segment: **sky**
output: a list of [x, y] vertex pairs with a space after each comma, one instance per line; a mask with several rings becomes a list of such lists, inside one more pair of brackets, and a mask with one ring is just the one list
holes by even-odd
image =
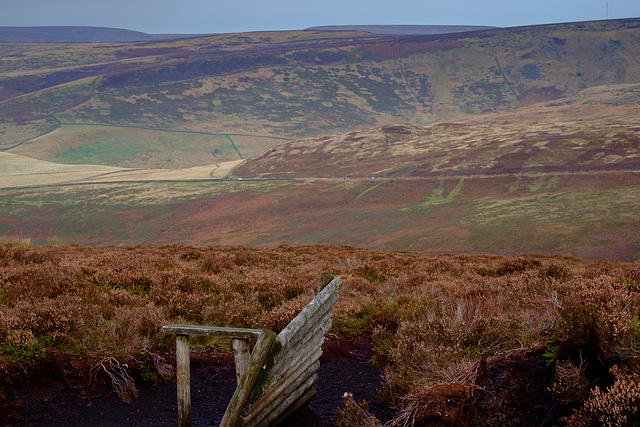
[[298, 0], [0, 0], [0, 26], [93, 26], [119, 28], [140, 31], [151, 34], [200, 34], [279, 30], [292, 30], [324, 25], [387, 24], [450, 25], [484, 25], [502, 27], [609, 19], [640, 17], [640, 0], [634, 0], [392, 0], [316, 0], [312, 2]]

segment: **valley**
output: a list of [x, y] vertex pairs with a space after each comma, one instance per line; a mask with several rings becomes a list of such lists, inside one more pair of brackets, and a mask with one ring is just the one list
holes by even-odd
[[425, 35], [376, 34], [344, 29], [215, 35], [181, 39], [115, 43], [37, 44], [3, 43], [0, 75], [0, 235], [45, 243], [54, 237], [64, 242], [95, 245], [168, 243], [266, 245], [306, 243], [342, 244], [385, 250], [511, 254], [530, 252], [567, 255], [590, 259], [631, 260], [640, 257], [638, 222], [640, 66], [637, 62], [640, 20], [629, 19]]

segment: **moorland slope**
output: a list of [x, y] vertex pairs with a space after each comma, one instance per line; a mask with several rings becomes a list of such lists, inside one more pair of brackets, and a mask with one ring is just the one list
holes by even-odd
[[[161, 333], [162, 324], [189, 323], [280, 330], [312, 299], [321, 271], [330, 271], [343, 279], [324, 358], [318, 392], [304, 421], [287, 425], [331, 425], [331, 419], [351, 427], [368, 418], [368, 426], [382, 426], [354, 403], [364, 399], [389, 406], [385, 412], [379, 404], [369, 407], [389, 425], [482, 425], [539, 426], [546, 423], [575, 426], [637, 422], [640, 350], [638, 325], [640, 269], [639, 263], [587, 262], [564, 257], [543, 256], [429, 255], [406, 252], [384, 252], [332, 246], [281, 246], [276, 248], [160, 246], [90, 248], [81, 246], [31, 247], [20, 244], [0, 244], [0, 415], [8, 425], [54, 424], [149, 425], [175, 424], [177, 412], [173, 381], [175, 339]], [[219, 355], [230, 350], [230, 343], [193, 338], [193, 413], [197, 424], [218, 423], [236, 382], [232, 363]], [[347, 403], [346, 413], [333, 417], [335, 410]], [[367, 344], [354, 348], [350, 343], [361, 339]], [[343, 392], [351, 392], [355, 401], [342, 398]]]
[[[532, 105], [506, 114], [467, 117], [456, 122], [438, 123], [423, 127], [400, 124], [282, 144], [240, 164], [230, 163], [186, 169], [112, 171], [108, 174], [86, 166], [80, 170], [92, 179], [71, 175], [64, 185], [42, 186], [47, 175], [35, 175], [35, 167], [50, 163], [35, 163], [31, 178], [18, 171], [4, 179], [14, 187], [2, 189], [2, 225], [7, 235], [30, 237], [43, 243], [54, 237], [67, 242], [90, 244], [151, 244], [174, 243], [268, 245], [284, 243], [331, 243], [391, 250], [407, 250], [433, 253], [458, 252], [510, 254], [528, 252], [565, 254], [588, 259], [631, 260], [640, 258], [640, 236], [638, 232], [640, 150], [637, 135], [637, 84], [595, 88], [567, 100]], [[53, 185], [64, 174], [48, 177]], [[232, 172], [224, 165], [236, 165]]]
[[77, 27], [63, 26], [31, 27], [22, 27], [0, 26], [0, 43], [68, 43], [115, 42], [149, 41], [155, 38], [141, 32], [129, 30], [112, 28], [79, 26]]
[[[53, 175], [35, 174], [45, 163], [30, 163], [34, 173], [18, 174], [15, 167], [3, 169], [0, 233], [43, 243], [55, 237], [69, 243], [102, 244], [218, 243], [252, 245], [311, 242], [427, 252], [558, 253], [592, 259], [631, 260], [640, 257], [638, 229], [638, 104], [640, 18], [490, 30], [425, 36], [380, 35], [360, 32], [306, 31], [220, 35], [173, 41], [74, 45], [2, 44], [0, 149], [25, 166], [24, 157], [45, 161]], [[65, 170], [86, 173], [87, 178], [57, 173]], [[113, 167], [122, 172], [103, 174], [103, 167]]]
[[143, 127], [168, 130], [185, 130], [221, 134], [248, 134], [256, 136], [275, 136], [289, 139], [329, 134], [404, 121], [420, 125], [465, 114], [505, 111], [538, 102], [569, 97], [588, 87], [639, 82], [638, 19], [630, 19], [501, 29], [434, 35], [403, 36], [337, 31], [299, 31], [218, 35], [184, 40], [110, 44], [1, 44], [3, 60], [0, 64], [0, 121], [39, 127], [32, 136], [63, 123]]

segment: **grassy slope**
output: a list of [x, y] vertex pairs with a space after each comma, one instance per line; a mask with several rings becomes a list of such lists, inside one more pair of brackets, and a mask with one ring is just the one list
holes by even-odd
[[[233, 176], [244, 179], [206, 183], [129, 183], [2, 191], [2, 231], [5, 235], [28, 236], [43, 242], [56, 235], [66, 242], [95, 244], [124, 243], [176, 243], [266, 245], [295, 242], [345, 244], [382, 249], [430, 252], [471, 252], [509, 254], [528, 252], [557, 253], [592, 259], [630, 260], [640, 258], [637, 229], [638, 217], [638, 150], [633, 93], [637, 85], [594, 90], [560, 103], [539, 104], [506, 114], [466, 117], [457, 124], [436, 124], [423, 128], [406, 125], [385, 127], [281, 145], [234, 169]], [[267, 181], [252, 181], [256, 177]]]
[[2, 105], [0, 112], [4, 121], [38, 119], [52, 113], [63, 122], [137, 126], [161, 129], [199, 131], [217, 134], [235, 133], [290, 138], [329, 134], [399, 121], [425, 123], [466, 113], [503, 111], [536, 102], [573, 95], [580, 90], [597, 85], [638, 82], [638, 20], [628, 20], [493, 30], [467, 35], [412, 36], [381, 36], [352, 32], [319, 32], [315, 31], [239, 34], [160, 42], [63, 46], [3, 45]]
[[[13, 147], [22, 135], [54, 131], [10, 150], [57, 161], [115, 164], [143, 167], [210, 165], [234, 156], [226, 142], [211, 133], [225, 130], [243, 157], [261, 156], [233, 171], [243, 182], [115, 184], [2, 191], [0, 233], [45, 241], [55, 234], [70, 243], [161, 243], [166, 242], [268, 244], [299, 242], [345, 243], [385, 249], [510, 253], [529, 252], [563, 253], [589, 258], [638, 259], [637, 233], [637, 95], [637, 20], [491, 30], [470, 36], [389, 38], [353, 33], [286, 32], [220, 36], [168, 42], [91, 46], [96, 55], [83, 55], [87, 47], [0, 46], [7, 55], [3, 97], [21, 90], [27, 94], [3, 101], [1, 113], [29, 119], [54, 112], [52, 117], [3, 124], [5, 147]], [[279, 145], [283, 140], [263, 136], [322, 134], [360, 127], [370, 130]], [[430, 127], [394, 126], [403, 119], [423, 123], [449, 117]], [[82, 126], [82, 122], [120, 124], [114, 127]], [[66, 75], [75, 62], [87, 67]], [[369, 128], [378, 123], [395, 123], [392, 127]], [[267, 178], [269, 182], [246, 182], [254, 177]], [[167, 129], [206, 131], [177, 133]], [[604, 83], [631, 82], [613, 87]], [[468, 117], [463, 112], [482, 112]]]
[[19, 155], [7, 153], [0, 153], [0, 159], [1, 179], [0, 188], [13, 188], [61, 186], [75, 186], [93, 183], [135, 182], [170, 181], [208, 181], [225, 179], [242, 160], [238, 160], [190, 168], [172, 169], [130, 169], [106, 166], [81, 164], [77, 165], [69, 165], [42, 161]]
[[[93, 110], [109, 111], [109, 120], [125, 123], [135, 121], [160, 126], [187, 126], [216, 133], [228, 133], [230, 128], [242, 133], [300, 137], [332, 133], [403, 120], [422, 123], [469, 113], [502, 111], [537, 102], [571, 95], [584, 88], [607, 83], [638, 82], [637, 44], [632, 37], [638, 30], [576, 31], [553, 29], [524, 29], [512, 32], [497, 33], [492, 37], [434, 41], [418, 37], [402, 41], [387, 40], [328, 48], [308, 48], [274, 53], [267, 58], [247, 57], [249, 71], [234, 64], [232, 72], [218, 72], [225, 64], [208, 64], [216, 75], [175, 82], [161, 78], [165, 73], [190, 74], [194, 65], [163, 69], [154, 73], [132, 72], [122, 77], [125, 82], [105, 79], [97, 96], [87, 106], [79, 106], [62, 117], [66, 120], [97, 120]], [[137, 83], [145, 78], [162, 85]]]
[[303, 242], [345, 244], [372, 248], [440, 253], [445, 252], [474, 252], [509, 254], [532, 252], [567, 254], [589, 259], [627, 260], [640, 258], [637, 229], [639, 176], [626, 172], [615, 172], [595, 176], [586, 181], [583, 176], [501, 177], [478, 179], [433, 179], [374, 182], [368, 180], [330, 181], [317, 180], [304, 184], [284, 182], [156, 183], [118, 184], [1, 191], [2, 199], [0, 226], [4, 236], [31, 236], [35, 242], [45, 242], [55, 236], [65, 242], [90, 244], [141, 243], [243, 244], [247, 245]]
[[2, 181], [1, 187], [14, 187], [59, 184], [74, 182], [81, 182], [86, 179], [99, 175], [108, 174], [123, 170], [122, 168], [93, 165], [63, 165], [37, 160], [31, 158], [9, 153], [0, 153], [0, 165]]
[[12, 150], [13, 153], [65, 164], [79, 164], [83, 163], [113, 165], [124, 167], [175, 168], [205, 165], [238, 160], [239, 155], [227, 135], [216, 135], [185, 132], [172, 132], [130, 128], [115, 128], [103, 126], [63, 125], [52, 133], [24, 144]]

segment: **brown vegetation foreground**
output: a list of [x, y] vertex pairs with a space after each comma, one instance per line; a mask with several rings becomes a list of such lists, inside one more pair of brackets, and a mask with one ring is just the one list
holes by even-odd
[[[280, 330], [312, 299], [319, 274], [327, 270], [345, 281], [335, 308], [333, 334], [373, 331], [374, 351], [373, 362], [384, 372], [385, 382], [379, 398], [397, 411], [389, 425], [534, 425], [563, 422], [573, 425], [621, 425], [640, 422], [640, 263], [586, 262], [568, 258], [530, 255], [512, 257], [457, 255], [432, 256], [405, 252], [382, 252], [334, 246], [283, 246], [269, 250], [241, 247], [36, 247], [6, 244], [0, 246], [0, 343], [1, 409], [11, 408], [11, 385], [34, 373], [45, 359], [84, 361], [85, 372], [67, 372], [69, 382], [98, 377], [109, 380], [124, 402], [135, 400], [139, 391], [130, 374], [155, 383], [170, 380], [172, 373], [168, 362], [175, 343], [160, 333], [162, 324], [190, 323]], [[338, 425], [380, 425], [366, 410], [366, 405], [346, 396], [346, 407], [335, 416]], [[202, 342], [200, 345], [228, 351], [226, 342]], [[138, 363], [125, 365], [132, 355]]]

